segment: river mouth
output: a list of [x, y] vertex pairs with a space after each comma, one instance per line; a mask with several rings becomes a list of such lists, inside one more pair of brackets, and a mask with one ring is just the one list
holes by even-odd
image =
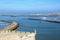
[[[34, 31], [36, 28], [37, 32], [36, 39], [39, 40], [52, 40], [57, 39], [55, 40], [60, 40], [59, 36], [60, 38], [60, 24], [48, 22], [40, 21], [32, 20], [28, 20], [28, 18], [39, 18], [40, 20], [40, 17], [11, 17], [5, 16], [7, 17], [0, 17], [1, 20], [8, 20], [9, 21], [10, 20], [15, 21], [19, 23], [19, 27], [15, 30], [19, 31], [23, 31], [28, 32], [26, 31], [30, 32]], [[5, 28], [6, 27], [10, 25], [5, 25], [5, 24], [9, 24], [5, 22], [4, 25], [4, 27], [3, 26], [2, 24], [2, 28]], [[53, 19], [53, 17], [49, 17], [52, 19]], [[58, 20], [60, 18], [59, 16]], [[0, 27], [1, 29], [1, 25]], [[1, 23], [0, 22], [0, 24], [1, 24]]]

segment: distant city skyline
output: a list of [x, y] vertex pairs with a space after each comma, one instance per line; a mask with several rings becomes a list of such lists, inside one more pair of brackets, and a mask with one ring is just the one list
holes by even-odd
[[60, 10], [60, 0], [0, 0], [0, 11], [4, 11], [2, 10], [6, 11], [4, 10], [11, 11], [13, 10], [14, 11], [27, 10]]

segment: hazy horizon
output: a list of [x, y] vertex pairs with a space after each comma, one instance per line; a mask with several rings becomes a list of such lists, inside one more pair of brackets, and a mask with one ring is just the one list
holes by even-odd
[[32, 11], [45, 10], [54, 10], [52, 11], [60, 10], [60, 0], [0, 0], [0, 11], [4, 11], [2, 12], [7, 11], [26, 11], [24, 10], [28, 11], [26, 10]]

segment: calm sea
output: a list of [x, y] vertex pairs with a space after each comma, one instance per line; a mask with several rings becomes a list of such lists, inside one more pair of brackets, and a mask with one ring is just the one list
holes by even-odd
[[[21, 17], [23, 16], [19, 17], [12, 17], [6, 16], [2, 16], [1, 15], [0, 20], [10, 20], [18, 22], [20, 25], [18, 26], [20, 27], [15, 30], [24, 31], [29, 32], [27, 31], [32, 32], [36, 29], [37, 30], [36, 39], [37, 40], [60, 40], [60, 24], [56, 23], [47, 22], [35, 20], [28, 20], [28, 18], [42, 18], [40, 17]], [[52, 19], [57, 17], [49, 17], [49, 19], [54, 20]], [[59, 19], [59, 18], [58, 17], [58, 19]], [[0, 28], [1, 28], [1, 27], [0, 26]]]

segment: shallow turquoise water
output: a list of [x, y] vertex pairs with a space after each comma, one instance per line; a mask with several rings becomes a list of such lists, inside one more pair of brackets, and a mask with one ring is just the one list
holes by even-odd
[[[21, 31], [26, 31], [33, 32], [36, 28], [37, 31], [36, 40], [60, 40], [60, 24], [47, 22], [41, 21], [32, 20], [28, 20], [28, 18], [41, 18], [39, 17], [9, 17], [5, 16], [7, 17], [0, 17], [0, 20], [10, 20], [18, 22], [20, 24], [19, 28], [15, 29]], [[53, 19], [53, 18], [52, 17], [52, 19]]]

